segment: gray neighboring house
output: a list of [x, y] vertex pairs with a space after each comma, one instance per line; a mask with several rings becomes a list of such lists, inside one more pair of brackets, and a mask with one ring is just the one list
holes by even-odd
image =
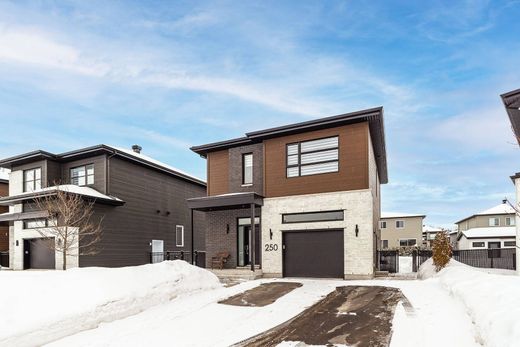
[[[192, 246], [199, 250], [204, 250], [204, 237], [195, 237], [193, 246], [191, 236], [192, 222], [202, 224], [204, 216], [198, 213], [191, 215], [185, 199], [205, 196], [206, 186], [204, 181], [142, 154], [140, 146], [134, 145], [131, 150], [104, 145], [99, 145], [59, 154], [39, 150], [0, 160], [0, 166], [11, 170], [8, 196], [0, 198], [0, 205], [9, 207], [9, 212], [0, 214], [0, 222], [9, 223], [10, 267], [16, 270], [34, 268], [61, 269], [62, 255], [55, 253], [44, 246], [40, 232], [47, 226], [46, 212], [35, 210], [33, 202], [36, 197], [55, 194], [58, 189], [80, 195], [89, 201], [95, 201], [93, 218], [97, 220], [102, 217], [103, 235], [100, 245], [100, 254], [90, 256], [75, 255], [68, 260], [68, 267], [104, 266], [111, 267], [138, 265], [162, 260], [165, 251], [190, 251]], [[152, 252], [158, 255], [154, 258], [150, 256]]]

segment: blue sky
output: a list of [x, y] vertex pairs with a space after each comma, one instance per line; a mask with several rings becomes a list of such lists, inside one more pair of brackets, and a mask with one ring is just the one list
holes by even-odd
[[242, 136], [244, 132], [382, 105], [384, 109], [390, 184], [383, 187], [383, 210], [427, 214], [427, 223], [447, 226], [460, 218], [499, 203], [504, 196], [515, 197], [509, 175], [520, 170], [516, 145], [499, 94], [520, 87], [520, 38], [520, 1], [314, 1], [210, 2], [182, 1], [1, 1], [0, 6], [0, 158], [36, 149], [60, 152], [100, 143], [129, 147], [138, 142], [146, 154], [204, 178], [206, 162], [188, 150], [188, 146]]

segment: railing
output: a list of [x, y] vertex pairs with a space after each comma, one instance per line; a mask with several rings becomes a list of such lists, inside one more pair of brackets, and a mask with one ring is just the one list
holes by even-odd
[[[150, 263], [156, 263], [161, 262], [167, 260], [184, 260], [191, 264], [192, 262], [192, 257], [191, 252], [187, 251], [167, 251], [165, 252], [154, 252], [150, 253]], [[206, 251], [194, 251], [194, 255], [195, 265], [205, 268], [206, 256]]]
[[[481, 249], [459, 250], [453, 250], [452, 258], [457, 261], [474, 267], [485, 268], [494, 268], [516, 270], [516, 248], [493, 248], [491, 249]], [[418, 250], [413, 252], [413, 271], [415, 271], [428, 259], [432, 256], [432, 250]]]
[[0, 252], [0, 267], [9, 267], [9, 252]]

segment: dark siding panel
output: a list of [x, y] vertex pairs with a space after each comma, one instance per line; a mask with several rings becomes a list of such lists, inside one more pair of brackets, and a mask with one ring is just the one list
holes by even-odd
[[[97, 216], [105, 215], [102, 223], [104, 231], [103, 239], [100, 244], [101, 252], [95, 256], [80, 256], [80, 266], [108, 266], [112, 267], [144, 264], [149, 262], [150, 243], [153, 239], [164, 240], [164, 250], [182, 250], [189, 251], [191, 243], [190, 214], [186, 201], [187, 198], [205, 196], [206, 188], [132, 163], [118, 158], [110, 158], [110, 194], [124, 200], [127, 204], [117, 207], [97, 206], [96, 211]], [[205, 216], [201, 213], [195, 213], [195, 250], [205, 250], [203, 222]], [[176, 248], [175, 243], [175, 225], [185, 225], [185, 240], [183, 248]]]
[[79, 160], [67, 162], [62, 164], [62, 172], [63, 184], [70, 184], [70, 169], [76, 167], [89, 164], [94, 164], [94, 184], [92, 187], [98, 191], [106, 194], [106, 155], [101, 155], [97, 156]]
[[[263, 195], [263, 143], [232, 148], [229, 149], [229, 193], [240, 192], [256, 192]], [[253, 153], [253, 185], [242, 187], [243, 178], [242, 157], [245, 153]]]
[[61, 174], [61, 165], [55, 161], [47, 160], [47, 184], [48, 186], [52, 186], [63, 182]]

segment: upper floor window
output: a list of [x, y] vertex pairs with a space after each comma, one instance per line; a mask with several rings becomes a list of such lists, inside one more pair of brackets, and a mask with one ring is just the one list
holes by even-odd
[[246, 185], [250, 185], [253, 184], [253, 155], [252, 153], [242, 154], [242, 184]]
[[403, 220], [398, 220], [394, 223], [396, 223], [395, 226], [396, 224], [396, 228], [404, 228], [405, 226], [405, 224]]
[[70, 169], [71, 184], [81, 186], [90, 185], [94, 184], [94, 164], [90, 164]]
[[287, 170], [287, 177], [294, 177], [311, 175], [324, 173], [339, 172], [339, 138], [336, 136], [327, 138], [288, 144], [287, 147], [287, 156], [286, 160]]
[[383, 229], [387, 227], [387, 222], [385, 221], [381, 221], [380, 224], [380, 228]]
[[489, 218], [489, 226], [499, 226], [500, 224], [499, 218], [495, 217], [491, 217], [493, 218]]
[[28, 192], [36, 190], [41, 189], [41, 168], [36, 168], [34, 169], [24, 170], [23, 175], [24, 192]]
[[505, 225], [508, 226], [514, 226], [515, 224], [515, 218], [513, 217], [506, 217], [505, 220]]

